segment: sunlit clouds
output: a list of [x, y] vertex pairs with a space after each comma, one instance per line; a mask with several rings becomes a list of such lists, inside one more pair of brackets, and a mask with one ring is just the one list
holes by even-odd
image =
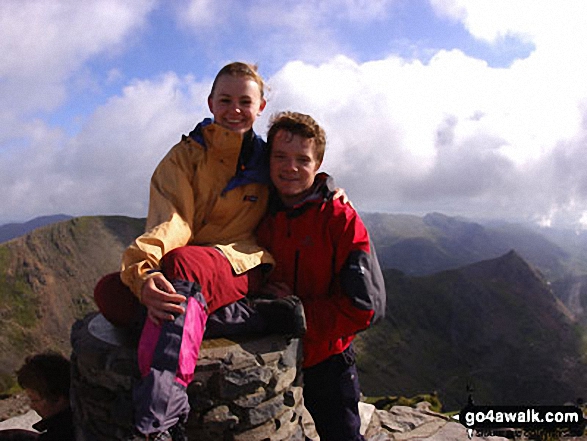
[[[544, 226], [565, 225], [587, 227], [587, 81], [587, 29], [584, 25], [587, 3], [580, 1], [377, 1], [225, 1], [129, 2], [113, 1], [78, 2], [6, 1], [0, 3], [0, 111], [0, 184], [4, 193], [0, 222], [21, 221], [52, 213], [145, 215], [149, 175], [166, 151], [208, 113], [206, 99], [213, 76], [224, 63], [237, 59], [256, 62], [269, 84], [268, 105], [255, 130], [264, 134], [270, 114], [288, 109], [312, 114], [326, 129], [328, 142], [323, 169], [331, 173], [360, 210], [422, 214], [434, 211], [470, 217], [533, 221]], [[427, 47], [412, 33], [401, 42], [396, 30], [414, 26], [407, 21], [414, 6], [428, 13], [440, 36], [458, 30], [468, 37], [461, 44]], [[494, 48], [531, 48], [522, 55], [497, 64], [474, 51], [476, 41]], [[382, 42], [385, 28], [395, 29], [393, 38]], [[374, 27], [374, 37], [369, 41], [368, 26]]]

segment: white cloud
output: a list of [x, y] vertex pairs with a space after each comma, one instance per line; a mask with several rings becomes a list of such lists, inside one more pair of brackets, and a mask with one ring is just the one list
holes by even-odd
[[395, 0], [335, 0], [331, 1], [313, 0], [288, 0], [277, 2], [270, 0], [253, 0], [245, 3], [236, 0], [213, 1], [209, 0], [184, 0], [175, 4], [174, 10], [177, 20], [181, 27], [190, 31], [202, 42], [208, 52], [223, 50], [222, 44], [229, 44], [232, 52], [237, 53], [238, 57], [255, 61], [265, 65], [274, 65], [289, 59], [301, 59], [311, 62], [322, 62], [345, 50], [336, 34], [340, 27], [356, 26], [367, 27], [370, 22], [384, 20], [388, 15], [390, 6]]
[[514, 35], [523, 39], [530, 39], [540, 46], [541, 52], [553, 55], [560, 52], [561, 47], [584, 40], [587, 31], [581, 19], [587, 12], [587, 4], [582, 0], [566, 0], [560, 2], [545, 0], [429, 0], [431, 4], [438, 14], [461, 22], [472, 35], [478, 39], [494, 42], [509, 35]]
[[174, 12], [179, 25], [204, 38], [214, 39], [214, 35], [220, 33], [222, 28], [228, 24], [231, 16], [234, 11], [239, 8], [239, 2], [234, 0], [225, 0], [221, 1], [211, 0], [184, 0], [174, 4]]
[[79, 92], [80, 87], [87, 90], [97, 87], [86, 64], [92, 57], [109, 55], [121, 52], [135, 41], [134, 36], [145, 25], [147, 16], [155, 5], [154, 0], [128, 3], [113, 0], [63, 1], [58, 2], [5, 0], [0, 3], [0, 116], [0, 124], [3, 129], [0, 135], [0, 179], [5, 196], [0, 217], [7, 220], [60, 211], [77, 211], [72, 204], [70, 190], [84, 187], [74, 178], [75, 172], [64, 169], [70, 144], [62, 129], [52, 127], [39, 117], [31, 118], [31, 115], [48, 114], [65, 103], [70, 92]]
[[338, 1], [322, 2], [321, 5], [328, 5], [329, 10], [328, 12], [338, 13], [342, 18], [359, 23], [363, 23], [375, 20], [382, 20], [386, 18], [389, 10], [389, 6], [397, 0], [340, 0]]
[[[559, 41], [558, 51], [573, 59], [570, 73], [559, 64], [560, 54], [554, 59], [543, 55], [552, 51], [551, 40], [536, 37], [536, 49], [526, 60], [517, 60], [508, 68], [494, 68], [457, 50], [436, 52], [428, 64], [396, 57], [360, 64], [341, 56], [315, 65], [299, 62], [289, 63], [269, 81], [274, 88], [270, 110], [294, 109], [314, 115], [327, 129], [329, 144], [324, 167], [334, 173], [362, 209], [429, 211], [433, 207], [439, 211], [482, 216], [510, 216], [535, 219], [573, 217], [577, 222], [587, 201], [587, 174], [583, 172], [581, 152], [585, 145], [585, 130], [587, 93], [586, 82], [579, 79], [587, 77], [587, 60], [584, 55], [586, 45], [576, 41], [573, 47]], [[566, 19], [581, 22], [579, 16], [569, 15]], [[522, 29], [511, 25], [511, 31]]]
[[[495, 68], [458, 50], [439, 50], [427, 62], [395, 56], [364, 62], [345, 49], [336, 33], [345, 26], [379, 20], [390, 10], [391, 1], [340, 0], [335, 2], [258, 0], [251, 2], [194, 0], [182, 2], [173, 8], [184, 28], [194, 29], [196, 38], [209, 38], [218, 45], [226, 38], [236, 42], [229, 55], [222, 53], [214, 59], [236, 54], [258, 54], [262, 73], [267, 65], [277, 66], [269, 79], [269, 104], [256, 129], [263, 133], [270, 113], [292, 109], [313, 115], [327, 130], [328, 148], [323, 169], [332, 172], [359, 209], [413, 212], [441, 211], [453, 215], [521, 217], [552, 224], [567, 218], [584, 225], [587, 208], [587, 161], [584, 153], [587, 142], [587, 85], [586, 28], [583, 23], [585, 2], [430, 0], [439, 14], [461, 22], [476, 38], [493, 42], [512, 34], [531, 43], [535, 49], [527, 58], [514, 61], [508, 68]], [[65, 82], [75, 77], [81, 87], [94, 87], [88, 60], [126, 49], [145, 21], [154, 3], [88, 2], [25, 2], [23, 8], [35, 25], [28, 36], [17, 2], [0, 3], [0, 54], [8, 61], [0, 66], [0, 143], [0, 183], [5, 195], [1, 218], [9, 220], [54, 212], [81, 214], [121, 213], [138, 216], [145, 215], [149, 176], [162, 155], [208, 111], [205, 104], [209, 85], [171, 72], [156, 78], [135, 79], [86, 118], [74, 137], [40, 119], [22, 120], [25, 113], [56, 108], [66, 97]], [[114, 68], [101, 77], [121, 84], [127, 74]], [[17, 60], [18, 51], [30, 51], [30, 60]], [[74, 38], [86, 29], [87, 36]]]
[[51, 110], [62, 103], [66, 96], [66, 80], [91, 57], [108, 52], [116, 52], [133, 41], [133, 33], [144, 25], [146, 16], [153, 8], [154, 1], [124, 3], [113, 0], [64, 1], [60, 2], [4, 0], [0, 4], [0, 89], [0, 107], [10, 107], [12, 112], [17, 114], [42, 110]]
[[118, 69], [117, 68], [113, 68], [108, 71], [105, 83], [108, 85], [115, 83], [121, 80], [124, 76], [122, 72]]
[[[153, 80], [134, 81], [125, 88], [120, 96], [113, 97], [105, 104], [97, 109], [78, 135], [70, 139], [58, 130], [52, 130], [43, 124], [38, 124], [28, 146], [14, 155], [0, 155], [0, 184], [7, 196], [3, 201], [3, 217], [9, 218], [14, 213], [25, 219], [36, 215], [62, 212], [70, 214], [105, 214], [118, 213], [136, 216], [145, 216], [149, 179], [156, 165], [173, 144], [179, 141], [182, 133], [188, 133], [196, 123], [196, 115], [204, 115], [208, 112], [205, 106], [209, 85], [196, 83], [191, 77], [180, 78], [170, 73]], [[28, 157], [23, 164], [22, 156]]]

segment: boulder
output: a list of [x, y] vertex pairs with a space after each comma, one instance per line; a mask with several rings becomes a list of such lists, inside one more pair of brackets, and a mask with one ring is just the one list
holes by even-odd
[[[445, 415], [431, 411], [429, 407], [429, 403], [421, 402], [414, 408], [407, 406], [394, 406], [388, 410], [374, 410], [366, 431], [365, 437], [367, 441], [406, 441], [410, 440], [427, 441], [458, 441], [471, 439], [467, 430], [464, 426]], [[475, 440], [508, 441], [505, 437], [475, 433]]]
[[34, 410], [30, 410], [24, 414], [20, 415], [14, 417], [0, 422], [0, 431], [5, 430], [14, 429], [18, 429], [34, 431], [33, 425], [40, 421], [40, 417]]

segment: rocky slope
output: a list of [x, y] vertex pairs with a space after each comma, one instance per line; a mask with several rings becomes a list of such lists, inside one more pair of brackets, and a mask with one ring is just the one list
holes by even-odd
[[587, 391], [587, 334], [554, 294], [542, 276], [516, 253], [512, 251], [502, 257], [425, 277], [409, 277], [398, 271], [387, 270], [385, 275], [388, 298], [388, 315], [381, 325], [362, 334], [360, 338], [362, 375], [360, 380], [367, 394], [381, 393], [411, 396], [416, 393], [436, 391], [447, 408], [458, 409], [466, 404], [468, 387], [473, 387], [477, 403], [509, 404], [560, 404], [584, 397]]
[[97, 280], [104, 274], [117, 270], [122, 252], [128, 243], [144, 229], [144, 220], [119, 217], [82, 217], [40, 228], [26, 235], [0, 244], [0, 391], [10, 388], [14, 381], [14, 371], [19, 367], [26, 355], [48, 348], [57, 349], [69, 355], [69, 332], [74, 319], [83, 317], [87, 311], [94, 310], [93, 288]]
[[410, 215], [401, 215], [378, 213], [366, 213], [362, 216], [377, 247], [379, 258], [383, 267], [397, 269], [408, 275], [419, 276], [428, 275], [444, 270], [457, 268], [479, 261], [499, 257], [513, 248], [527, 261], [542, 271], [549, 279], [554, 280], [563, 277], [567, 272], [587, 273], [587, 260], [585, 254], [575, 247], [571, 246], [567, 235], [560, 232], [559, 236], [525, 225], [502, 223], [493, 223], [485, 225], [467, 220], [434, 213], [422, 217]]
[[556, 281], [552, 285], [553, 290], [569, 310], [575, 319], [577, 321], [587, 327], [587, 276], [568, 276]]
[[[533, 402], [558, 403], [586, 396], [587, 340], [583, 322], [556, 298], [540, 273], [517, 253], [509, 253], [497, 258], [423, 277], [413, 277], [396, 270], [385, 271], [389, 312], [385, 322], [361, 335], [358, 341], [362, 384], [366, 395], [412, 395], [437, 391], [447, 409], [460, 409], [467, 397], [467, 385], [474, 386], [477, 401], [494, 403]], [[95, 283], [104, 274], [117, 270], [122, 250], [144, 229], [144, 220], [121, 217], [81, 217], [44, 227], [0, 245], [0, 392], [9, 389], [14, 383], [13, 374], [26, 355], [49, 347], [69, 354], [69, 333], [72, 322], [94, 309], [92, 294]], [[460, 260], [456, 244], [468, 237], [472, 248], [482, 254], [485, 230], [437, 215], [427, 219], [427, 223], [407, 221], [405, 227], [414, 237], [433, 225], [445, 232], [444, 254], [451, 248]], [[547, 259], [565, 255], [555, 247], [545, 248], [536, 244]], [[572, 302], [584, 302], [583, 290], [576, 287]], [[374, 229], [383, 245], [386, 230], [381, 222], [379, 230]], [[420, 254], [413, 252], [415, 266]]]

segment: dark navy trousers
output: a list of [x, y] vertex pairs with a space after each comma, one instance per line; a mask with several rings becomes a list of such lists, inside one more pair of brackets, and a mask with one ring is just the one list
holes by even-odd
[[360, 433], [361, 422], [358, 407], [360, 396], [360, 390], [354, 352], [351, 344], [343, 353], [335, 355], [316, 365], [303, 370], [304, 388], [303, 392], [305, 405], [313, 418], [321, 441], [364, 441], [364, 437]]

